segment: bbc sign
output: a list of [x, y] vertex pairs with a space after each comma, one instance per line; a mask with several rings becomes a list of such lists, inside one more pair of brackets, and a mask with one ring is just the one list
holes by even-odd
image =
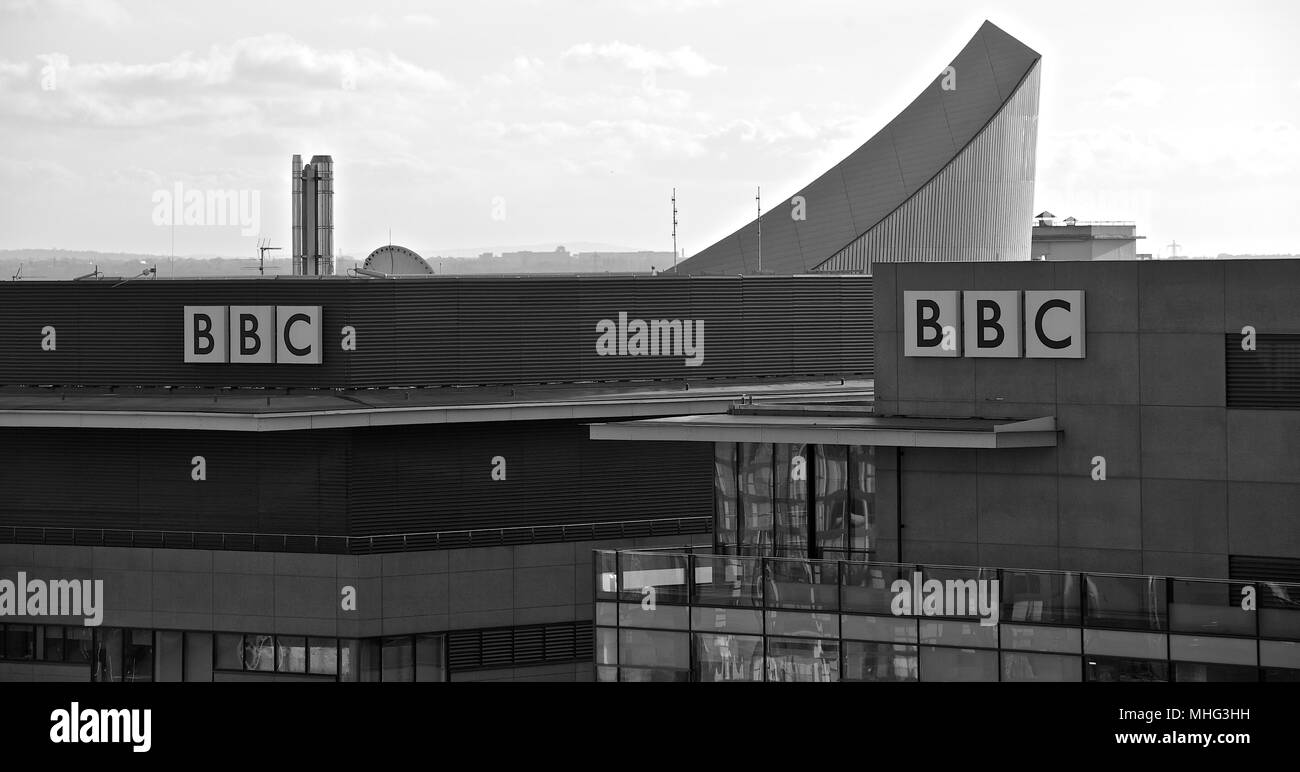
[[184, 361], [188, 363], [283, 364], [320, 364], [322, 360], [322, 306], [184, 306]]
[[1084, 291], [1079, 290], [1019, 291], [904, 291], [904, 355], [910, 357], [1062, 358], [1082, 359], [1085, 355]]

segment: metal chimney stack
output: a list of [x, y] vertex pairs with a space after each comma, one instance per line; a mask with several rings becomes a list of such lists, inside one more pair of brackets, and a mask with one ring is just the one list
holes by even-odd
[[301, 166], [301, 156], [295, 155], [293, 159], [295, 171], [293, 182], [294, 275], [333, 275], [332, 156], [312, 156], [310, 163]]

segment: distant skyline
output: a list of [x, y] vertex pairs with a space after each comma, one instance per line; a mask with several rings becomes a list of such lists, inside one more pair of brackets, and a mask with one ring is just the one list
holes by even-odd
[[[690, 256], [754, 217], [754, 187], [761, 184], [765, 209], [787, 197], [871, 137], [934, 77], [987, 18], [1044, 55], [1035, 210], [1092, 220], [1136, 220], [1139, 252], [1167, 255], [1173, 239], [1185, 255], [1300, 253], [1300, 53], [1300, 10], [1293, 3], [1099, 2], [1078, 8], [1031, 3], [916, 2], [882, 7], [856, 2], [650, 0], [624, 5], [559, 0], [457, 5], [381, 2], [158, 4], [145, 2], [0, 0], [0, 249], [40, 248], [169, 254], [174, 229], [176, 254], [253, 255], [258, 236], [289, 247], [288, 161], [294, 153], [335, 158], [335, 252], [361, 257], [390, 239], [428, 256], [474, 245], [609, 243], [628, 249], [671, 251], [670, 191], [678, 189], [678, 244]], [[160, 224], [160, 200], [197, 192], [200, 206], [231, 204], [228, 224]], [[214, 200], [222, 190], [238, 194], [229, 202]]]

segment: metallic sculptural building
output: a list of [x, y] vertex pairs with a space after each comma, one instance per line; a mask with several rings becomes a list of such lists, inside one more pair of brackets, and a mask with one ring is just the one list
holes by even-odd
[[[1030, 249], [1040, 67], [1040, 55], [987, 21], [966, 46], [917, 98], [884, 128], [844, 160], [761, 216], [761, 266], [758, 222], [753, 221], [682, 263], [676, 272], [687, 274], [747, 273], [870, 272], [873, 262], [1009, 261], [1029, 259]], [[796, 219], [796, 208], [801, 202], [803, 219]]]

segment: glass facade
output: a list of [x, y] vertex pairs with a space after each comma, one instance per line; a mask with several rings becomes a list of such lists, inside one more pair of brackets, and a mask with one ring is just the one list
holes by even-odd
[[346, 639], [249, 633], [226, 633], [98, 627], [15, 624], [0, 625], [0, 660], [25, 661], [83, 666], [87, 680], [106, 682], [148, 682], [211, 681], [222, 673], [260, 674], [269, 677], [285, 674], [330, 681], [360, 681], [439, 682], [447, 679], [446, 634], [436, 633], [386, 637], [381, 639]]
[[714, 528], [716, 553], [727, 555], [834, 559], [863, 559], [876, 553], [879, 540], [896, 538], [889, 525], [881, 522], [876, 513], [877, 472], [875, 447], [755, 443], [715, 443], [715, 497]]
[[[1158, 577], [708, 554], [687, 551], [599, 550], [595, 556], [596, 679], [603, 681], [1085, 681], [1120, 682], [1295, 681], [1300, 673], [1300, 586]], [[903, 596], [923, 597], [898, 581], [945, 588], [950, 605], [936, 609], [899, 606]], [[963, 588], [997, 587], [979, 603], [952, 606]], [[1241, 601], [1251, 587], [1260, 601], [1258, 610], [1242, 610]]]

